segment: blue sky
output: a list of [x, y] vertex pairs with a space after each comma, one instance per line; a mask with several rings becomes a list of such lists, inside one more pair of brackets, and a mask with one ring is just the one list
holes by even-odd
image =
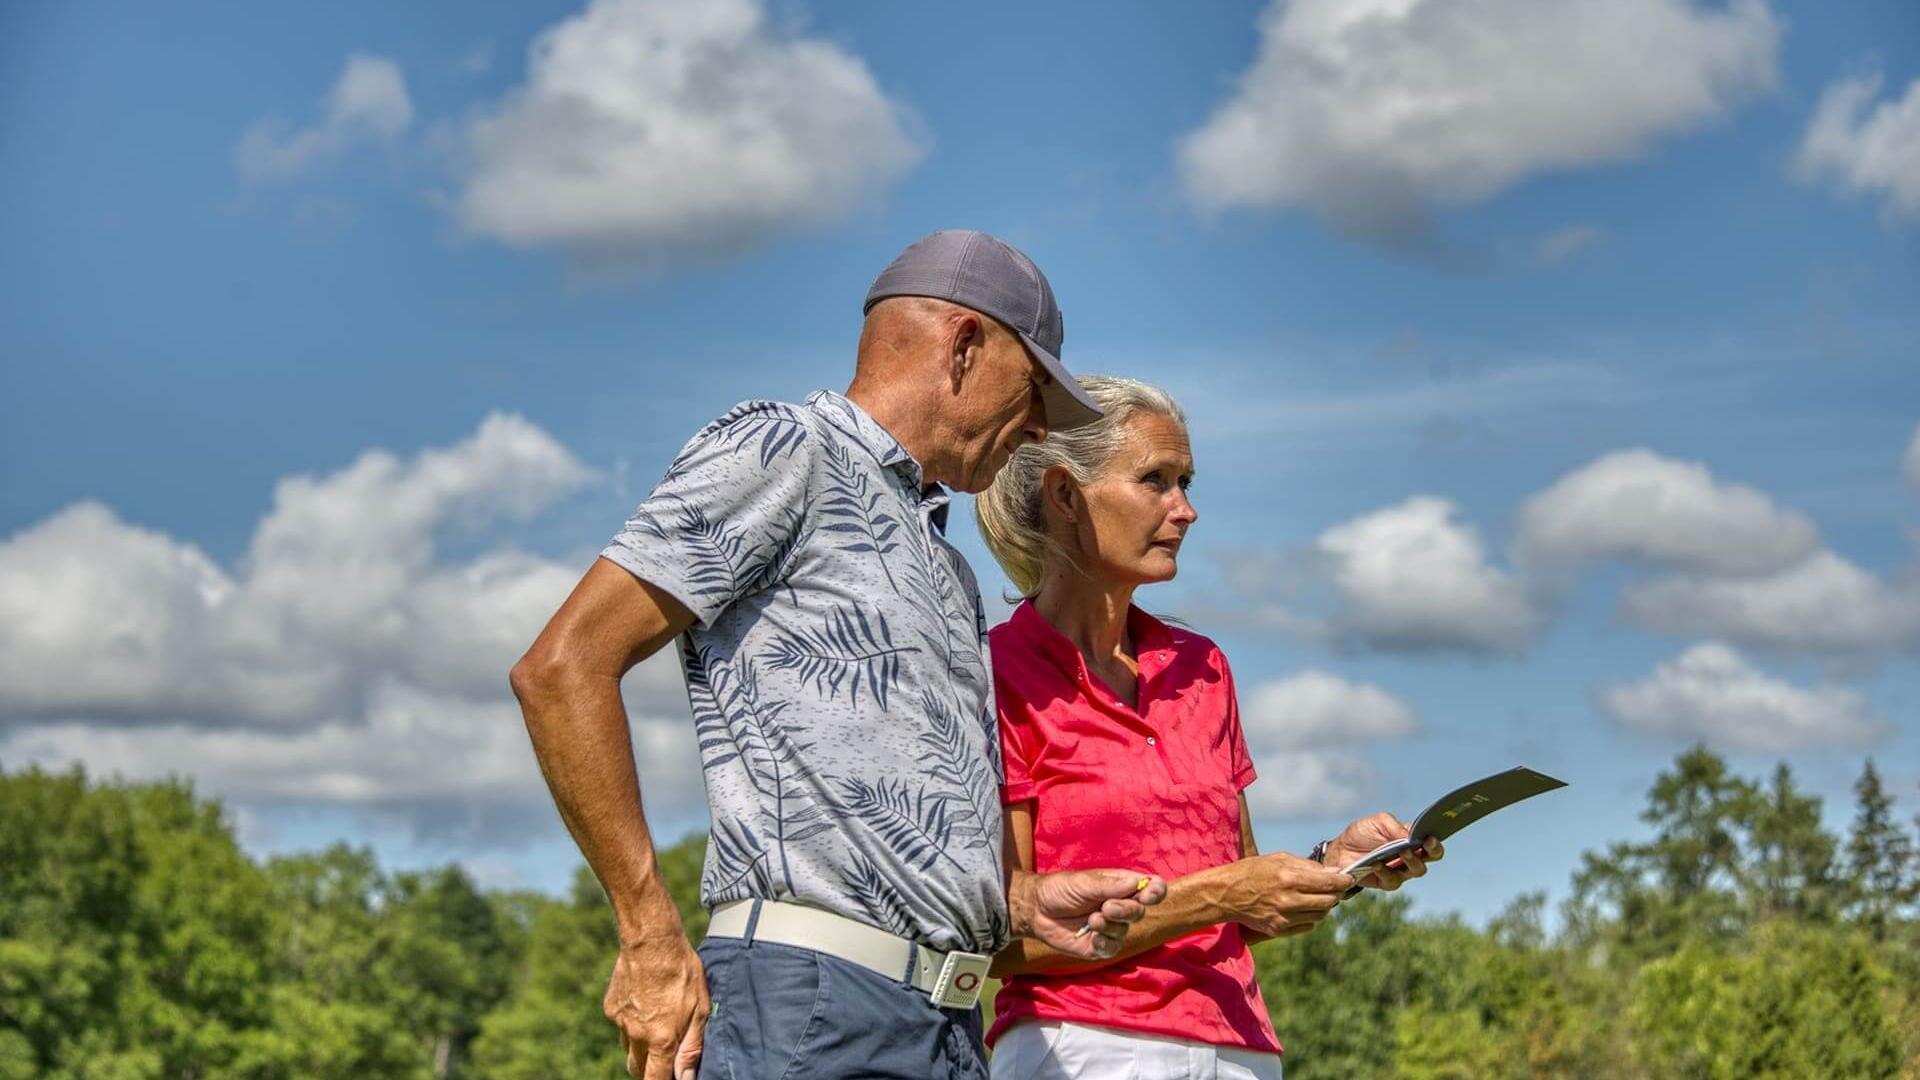
[[[556, 887], [576, 859], [541, 792], [503, 684], [505, 667], [687, 435], [736, 401], [845, 385], [866, 284], [899, 247], [934, 227], [984, 227], [1024, 247], [1050, 275], [1066, 315], [1068, 365], [1160, 381], [1184, 401], [1194, 426], [1200, 515], [1179, 580], [1140, 597], [1219, 639], [1234, 662], [1257, 746], [1262, 844], [1301, 851], [1359, 809], [1413, 810], [1463, 778], [1526, 762], [1574, 786], [1463, 837], [1420, 903], [1481, 918], [1527, 889], [1562, 895], [1579, 851], [1629, 836], [1652, 775], [1702, 737], [1754, 774], [1784, 758], [1843, 824], [1862, 759], [1873, 754], [1910, 811], [1918, 809], [1920, 445], [1920, 12], [1908, 3], [1440, 0], [1152, 5], [976, 5], [963, 24], [890, 3], [662, 5], [611, 1], [421, 6], [13, 5], [0, 26], [0, 655], [0, 763], [80, 761], [135, 777], [181, 772], [231, 801], [257, 851], [352, 839], [401, 864], [462, 858], [490, 881]], [[629, 679], [650, 812], [670, 837], [702, 823], [678, 684], [656, 665]], [[963, 515], [954, 518], [991, 598], [1001, 581]]]

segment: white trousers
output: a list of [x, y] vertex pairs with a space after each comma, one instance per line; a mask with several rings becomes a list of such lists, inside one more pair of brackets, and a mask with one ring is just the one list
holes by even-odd
[[1026, 1022], [1011, 1028], [997, 1040], [990, 1059], [992, 1080], [1282, 1080], [1281, 1057], [1277, 1054], [1097, 1026], [1054, 1022]]

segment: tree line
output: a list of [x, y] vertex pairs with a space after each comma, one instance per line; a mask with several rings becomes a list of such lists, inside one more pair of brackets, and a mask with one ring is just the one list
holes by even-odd
[[[253, 860], [239, 848], [224, 808], [183, 783], [129, 784], [30, 769], [0, 773], [0, 1080], [542, 1080], [625, 1076], [617, 1038], [598, 1010], [616, 939], [604, 895], [583, 866], [566, 896], [479, 888], [458, 865], [422, 872], [386, 872], [364, 847]], [[1541, 893], [1518, 897], [1482, 930], [1454, 917], [1413, 917], [1406, 897], [1371, 894], [1343, 905], [1315, 934], [1256, 946], [1261, 986], [1287, 1050], [1288, 1080], [1376, 1077], [1402, 1080], [1920, 1078], [1920, 853], [1870, 761], [1855, 788], [1855, 816], [1843, 836], [1822, 827], [1820, 800], [1799, 790], [1786, 764], [1764, 780], [1738, 776], [1715, 754], [1696, 747], [1655, 779], [1642, 815], [1651, 838], [1585, 854], [1556, 920]], [[705, 838], [695, 836], [661, 852], [664, 873], [695, 941], [706, 929], [697, 895]]]

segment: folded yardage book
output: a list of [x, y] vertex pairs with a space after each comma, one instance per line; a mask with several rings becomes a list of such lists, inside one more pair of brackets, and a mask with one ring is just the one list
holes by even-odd
[[1412, 821], [1409, 837], [1382, 845], [1340, 870], [1358, 877], [1372, 873], [1376, 868], [1418, 845], [1420, 841], [1430, 836], [1444, 841], [1467, 826], [1494, 812], [1548, 791], [1567, 786], [1565, 782], [1526, 767], [1516, 767], [1464, 785], [1440, 797]]

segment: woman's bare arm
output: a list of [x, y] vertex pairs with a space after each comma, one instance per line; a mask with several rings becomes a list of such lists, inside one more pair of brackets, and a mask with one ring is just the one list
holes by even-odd
[[[1116, 955], [1095, 962], [1068, 956], [1030, 939], [1015, 941], [995, 958], [992, 973], [997, 976], [1095, 970], [1221, 922], [1236, 921], [1268, 937], [1308, 932], [1334, 905], [1352, 879], [1291, 855], [1279, 853], [1269, 856], [1253, 856], [1169, 881], [1167, 897], [1130, 928]], [[1011, 866], [1031, 873], [1034, 868], [1032, 801], [1008, 807], [1005, 817], [1006, 857]], [[1241, 838], [1243, 852], [1252, 845], [1243, 802]]]

